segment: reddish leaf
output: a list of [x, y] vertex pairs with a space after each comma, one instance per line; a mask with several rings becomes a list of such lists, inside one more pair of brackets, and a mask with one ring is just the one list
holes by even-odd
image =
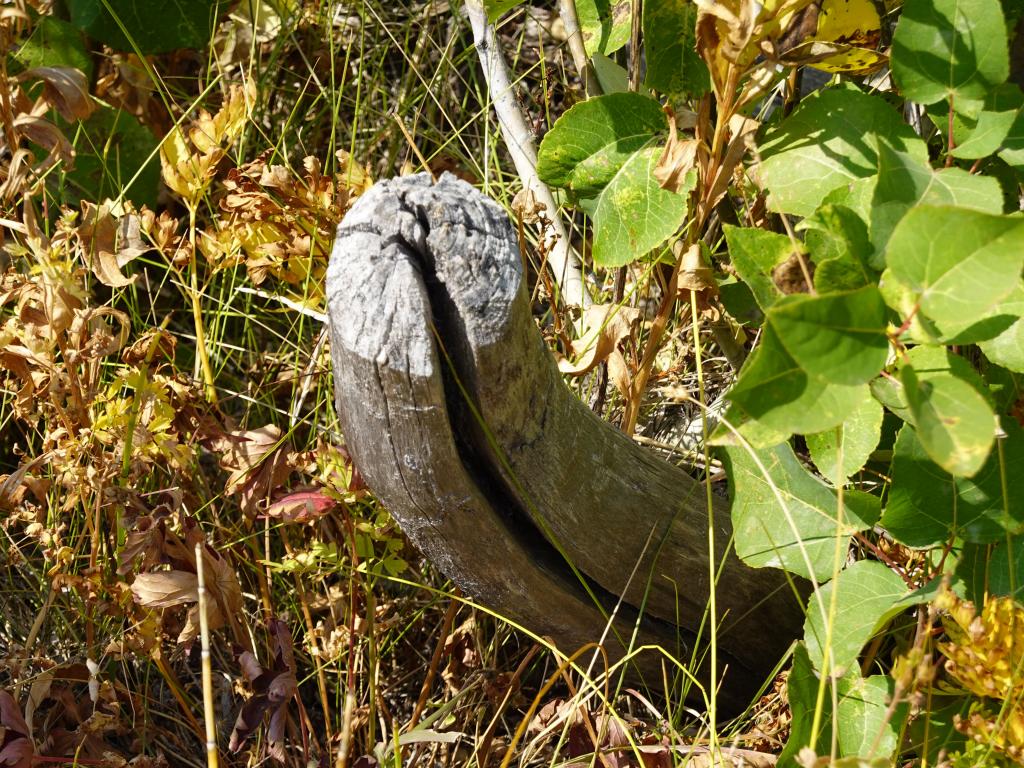
[[298, 692], [291, 638], [287, 625], [276, 619], [269, 622], [274, 654], [272, 667], [268, 670], [262, 669], [252, 653], [243, 653], [238, 659], [253, 688], [253, 695], [241, 708], [230, 737], [229, 749], [234, 752], [239, 751], [247, 740], [257, 729], [269, 711], [271, 717], [268, 732], [271, 755], [283, 761], [283, 740], [285, 725], [287, 721], [287, 702]]
[[323, 489], [299, 491], [288, 495], [271, 504], [264, 516], [288, 522], [304, 523], [311, 521], [324, 515], [338, 506], [338, 502], [326, 494]]
[[12, 766], [12, 768], [30, 768], [35, 751], [30, 732], [22, 714], [20, 707], [11, 695], [5, 691], [0, 690], [0, 766]]

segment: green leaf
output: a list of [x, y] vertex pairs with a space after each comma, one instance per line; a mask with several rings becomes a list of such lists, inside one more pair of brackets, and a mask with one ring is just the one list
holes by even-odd
[[60, 66], [78, 69], [86, 75], [87, 80], [91, 80], [93, 69], [92, 59], [85, 47], [80, 30], [73, 25], [53, 16], [43, 16], [38, 19], [30, 37], [24, 41], [13, 57], [26, 69], [44, 66], [58, 67]]
[[1009, 165], [1020, 171], [1024, 168], [1024, 107], [1018, 113], [1002, 143], [1002, 148], [997, 155]]
[[1011, 83], [1005, 83], [992, 91], [986, 100], [983, 110], [975, 117], [960, 116], [964, 134], [959, 136], [954, 128], [955, 145], [951, 154], [955, 157], [965, 159], [975, 159], [987, 157], [995, 153], [1003, 146], [1015, 124], [1020, 119], [1021, 110], [1024, 105], [1024, 95], [1019, 87]]
[[[754, 457], [742, 447], [724, 447], [730, 484], [731, 511], [737, 555], [751, 567], [776, 567], [804, 577], [823, 581], [831, 578], [844, 562], [849, 536], [870, 527], [878, 515], [878, 501], [876, 497], [852, 491], [846, 493], [842, 519], [840, 523], [836, 491], [804, 468], [787, 442], [768, 449], [756, 451]], [[836, 562], [837, 538], [840, 560]], [[759, 463], [764, 467], [767, 477], [761, 470]]]
[[899, 379], [899, 372], [907, 365], [912, 366], [919, 380], [926, 380], [941, 374], [949, 374], [969, 383], [994, 409], [996, 404], [986, 382], [965, 358], [951, 352], [943, 346], [920, 345], [912, 348], [906, 353], [895, 360], [891, 377], [880, 377], [872, 382], [872, 391], [876, 398], [887, 408], [908, 423], [916, 425], [914, 417], [910, 411], [904, 389]]
[[155, 54], [183, 48], [203, 48], [208, 47], [219, 12], [227, 9], [227, 4], [212, 0], [66, 0], [72, 24], [91, 37], [119, 51], [134, 52], [136, 47], [141, 54]]
[[1009, 61], [1006, 29], [1000, 0], [906, 0], [893, 37], [891, 64], [894, 77], [906, 98], [926, 104], [953, 98], [953, 103], [984, 99], [992, 89], [1005, 81], [1009, 73]]
[[1011, 492], [1008, 496], [1003, 493], [1003, 478], [1019, 477], [1024, 471], [1024, 435], [1016, 424], [1007, 419], [1005, 438], [1000, 438], [1000, 449], [992, 452], [982, 469], [972, 478], [955, 478], [932, 461], [912, 425], [904, 425], [894, 445], [891, 472], [892, 481], [881, 523], [895, 538], [908, 546], [922, 548], [942, 544], [954, 534], [974, 543], [1004, 540], [1008, 532], [1014, 535], [1024, 531], [1024, 495]]
[[[776, 764], [781, 768], [795, 768], [800, 765], [795, 758], [803, 748], [812, 746], [817, 754], [829, 755], [834, 728], [840, 759], [830, 765], [864, 768], [878, 764], [885, 766], [893, 764], [891, 757], [898, 745], [898, 735], [907, 711], [906, 704], [898, 705], [892, 713], [887, 710], [894, 690], [894, 682], [890, 677], [879, 675], [866, 678], [849, 677], [827, 683], [824, 698], [821, 704], [821, 725], [815, 745], [810, 745], [818, 702], [818, 692], [822, 681], [815, 673], [804, 644], [799, 642], [794, 650], [792, 668], [787, 683], [787, 691], [792, 717], [789, 739]], [[839, 702], [834, 713], [832, 707], [833, 697]], [[827, 687], [831, 685], [836, 686], [834, 695]], [[851, 759], [849, 763], [841, 758]]]
[[[868, 397], [847, 418], [842, 424], [831, 430], [806, 435], [805, 439], [813, 461], [819, 472], [833, 484], [842, 483], [862, 468], [879, 443], [884, 412], [880, 402]], [[842, 465], [839, 467], [839, 452], [840, 442], [842, 446]]]
[[608, 55], [622, 47], [628, 42], [631, 30], [632, 8], [632, 0], [576, 0], [576, 10], [587, 54], [601, 53]]
[[822, 201], [822, 206], [831, 205], [843, 206], [849, 209], [864, 222], [866, 227], [869, 222], [875, 185], [877, 184], [877, 173], [867, 177], [859, 178], [846, 182], [829, 192]]
[[992, 338], [1006, 329], [1012, 321], [999, 322], [996, 312], [998, 305], [1019, 285], [1021, 269], [1024, 264], [1024, 220], [1005, 216], [995, 216], [961, 208], [919, 205], [911, 210], [902, 218], [890, 237], [887, 249], [888, 272], [901, 283], [910, 300], [919, 307], [922, 320], [931, 324], [939, 338], [947, 343], [970, 343]]
[[928, 161], [927, 148], [895, 110], [879, 97], [868, 95], [851, 86], [819, 91], [804, 99], [790, 117], [768, 132], [759, 146], [761, 161], [757, 171], [761, 183], [769, 192], [769, 205], [773, 210], [804, 216], [810, 216], [831, 191], [851, 180], [873, 176], [877, 169], [878, 135], [884, 136], [897, 150], [907, 152], [923, 163]]
[[929, 456], [950, 474], [967, 477], [975, 475], [985, 463], [995, 438], [996, 420], [990, 406], [971, 384], [951, 374], [937, 374], [922, 380], [918, 378], [912, 366], [903, 366], [900, 377], [910, 412], [913, 416], [920, 440]]
[[979, 346], [989, 360], [1012, 371], [1024, 372], [1024, 283], [1018, 283], [1017, 287], [992, 311], [997, 315], [1005, 315], [1016, 318], [1010, 326], [996, 337], [981, 342]]
[[663, 151], [661, 147], [649, 147], [636, 153], [626, 161], [598, 196], [593, 214], [594, 226], [593, 259], [598, 266], [613, 267], [630, 263], [663, 243], [679, 229], [687, 215], [688, 197], [696, 182], [695, 173], [688, 174], [685, 186], [679, 193], [662, 189], [652, 173]]
[[[817, 754], [827, 754], [830, 750], [830, 728], [819, 729], [817, 744], [811, 746], [820, 681], [811, 664], [805, 644], [801, 642], [795, 646], [791, 670], [787, 682], [787, 697], [792, 715], [789, 738], [779, 757], [777, 765], [781, 768], [795, 768], [799, 765], [795, 758], [804, 747], [812, 747]], [[830, 696], [825, 695], [822, 704], [821, 722], [828, 724], [831, 720], [832, 709]]]
[[[894, 616], [907, 607], [898, 603], [911, 592], [902, 578], [883, 564], [876, 561], [862, 560], [849, 565], [832, 581], [818, 588], [809, 603], [804, 628], [804, 636], [810, 661], [817, 672], [823, 673], [825, 647], [829, 648], [828, 673], [835, 677], [842, 677], [855, 664], [862, 648], [878, 630]], [[829, 628], [829, 616], [833, 619]]]
[[966, 589], [966, 598], [978, 604], [982, 604], [988, 596], [1011, 596], [1019, 601], [1024, 592], [1024, 536], [1019, 536], [991, 544], [981, 544], [969, 543], [965, 544], [957, 564], [955, 575], [964, 582]]
[[606, 94], [629, 92], [629, 74], [625, 68], [603, 54], [595, 53], [591, 58], [591, 63], [593, 67], [602, 92]]
[[158, 142], [151, 132], [141, 125], [134, 116], [124, 111], [101, 107], [81, 124], [83, 130], [76, 137], [76, 160], [74, 168], [65, 175], [71, 188], [68, 200], [101, 200], [107, 197], [115, 198], [122, 194], [137, 205], [145, 204], [155, 208], [160, 179], [160, 167], [157, 155]]
[[870, 266], [868, 261], [873, 251], [866, 223], [853, 209], [840, 204], [826, 203], [801, 223], [801, 228], [806, 229], [805, 242], [816, 266], [813, 278], [816, 291], [821, 293], [856, 289], [877, 283], [877, 273]]
[[484, 0], [483, 4], [486, 11], [489, 23], [494, 24], [508, 11], [522, 4], [525, 0]]
[[760, 343], [741, 370], [739, 378], [726, 396], [743, 417], [755, 420], [763, 427], [787, 435], [820, 432], [842, 423], [870, 395], [867, 384], [852, 386], [836, 384], [808, 375], [788, 352], [770, 323], [766, 323]]
[[778, 302], [767, 312], [767, 322], [773, 326], [786, 351], [809, 376], [822, 378], [829, 383], [851, 386], [866, 383], [876, 376], [885, 365], [889, 348], [886, 332], [886, 306], [876, 286], [868, 286], [854, 291], [813, 296], [807, 295], [792, 295]]
[[739, 323], [749, 327], [760, 325], [763, 320], [763, 313], [747, 283], [732, 275], [728, 275], [718, 281], [719, 296], [729, 315]]
[[634, 93], [616, 93], [589, 99], [570, 108], [555, 123], [543, 139], [538, 154], [537, 173], [545, 183], [564, 188], [581, 197], [590, 197], [601, 191], [636, 153], [649, 145], [657, 134], [667, 131], [667, 120], [659, 103], [652, 98]]
[[871, 238], [878, 256], [872, 260], [873, 266], [880, 269], [885, 265], [883, 256], [885, 248], [894, 228], [909, 210], [917, 204], [938, 205], [954, 205], [991, 214], [1001, 214], [1003, 204], [1003, 195], [997, 180], [989, 177], [972, 175], [961, 169], [949, 168], [936, 172], [926, 163], [920, 162], [909, 154], [894, 150], [882, 139], [879, 148], [878, 182], [875, 187], [871, 212]]
[[726, 224], [724, 231], [732, 265], [741, 279], [747, 284], [761, 308], [765, 311], [784, 295], [776, 285], [772, 277], [775, 269], [793, 255], [795, 246], [793, 240], [787, 236], [756, 228], [743, 228]]
[[644, 80], [645, 86], [667, 94], [684, 94], [697, 97], [707, 92], [710, 86], [709, 74], [705, 64], [695, 50], [695, 31], [697, 8], [693, 0], [662, 0], [642, 4], [644, 48], [646, 54], [646, 71]]
[[709, 437], [709, 444], [716, 446], [742, 446], [746, 443], [756, 449], [769, 448], [789, 439], [792, 433], [787, 428], [780, 430], [770, 428], [752, 417], [736, 405], [730, 405], [718, 425]]
[[[914, 754], [924, 756], [927, 761], [921, 760], [922, 765], [936, 766], [941, 764], [948, 756], [961, 751], [967, 743], [967, 738], [956, 727], [958, 720], [968, 720], [971, 705], [977, 701], [974, 697], [962, 696], [935, 696], [928, 706], [922, 708], [919, 716], [911, 719], [908, 730], [908, 747]], [[986, 768], [1001, 768], [994, 765]]]
[[887, 675], [875, 675], [865, 678], [844, 678], [836, 683], [839, 700], [835, 721], [840, 754], [845, 757], [879, 760], [884, 767], [893, 765], [892, 757], [898, 747], [901, 727], [907, 716], [908, 706], [905, 702], [897, 705], [893, 712], [888, 710], [895, 691], [895, 681]]

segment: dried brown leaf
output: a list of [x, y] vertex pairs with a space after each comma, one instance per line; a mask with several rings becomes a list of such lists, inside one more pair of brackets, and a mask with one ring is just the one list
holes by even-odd
[[61, 130], [51, 122], [43, 118], [29, 114], [24, 114], [16, 117], [13, 122], [14, 129], [31, 142], [47, 150], [48, 155], [32, 169], [35, 174], [40, 175], [59, 161], [63, 163], [66, 168], [70, 168], [73, 164], [74, 158], [74, 150], [70, 142]]
[[711, 211], [726, 193], [736, 171], [746, 153], [753, 145], [755, 133], [761, 125], [758, 121], [736, 114], [729, 120], [730, 137], [724, 158], [718, 168], [705, 203], [706, 210]]
[[23, 717], [19, 706], [12, 696], [6, 691], [0, 689], [0, 766], [11, 766], [11, 768], [31, 768], [35, 751], [30, 730]]
[[131, 590], [136, 601], [141, 605], [148, 608], [162, 608], [198, 601], [198, 582], [196, 574], [179, 570], [170, 570], [137, 574], [131, 586]]
[[84, 74], [80, 70], [67, 67], [57, 67], [41, 66], [29, 69], [19, 75], [19, 80], [40, 79], [44, 85], [43, 99], [59, 112], [62, 118], [69, 122], [86, 119], [96, 109], [88, 90], [88, 82]]
[[234, 752], [239, 751], [250, 736], [255, 732], [269, 711], [271, 715], [268, 731], [271, 755], [283, 760], [283, 740], [286, 722], [288, 701], [297, 694], [297, 679], [290, 632], [284, 622], [272, 618], [268, 623], [271, 640], [273, 659], [270, 669], [262, 668], [251, 653], [243, 653], [239, 660], [246, 676], [253, 688], [253, 696], [243, 704], [236, 719], [230, 738], [229, 749]]
[[685, 298], [689, 298], [689, 291], [708, 291], [717, 292], [717, 283], [714, 277], [713, 270], [707, 265], [699, 244], [692, 244], [683, 255], [678, 276], [677, 289]]
[[677, 128], [676, 117], [672, 109], [667, 109], [670, 131], [666, 147], [652, 173], [662, 188], [678, 193], [684, 188], [687, 174], [700, 163], [701, 167], [705, 165], [709, 153], [701, 140], [694, 138], [679, 139]]
[[134, 216], [114, 216], [114, 204], [107, 200], [98, 206], [85, 200], [81, 205], [82, 209], [82, 223], [78, 230], [84, 260], [97, 278], [105, 285], [115, 288], [122, 288], [135, 282], [139, 276], [126, 277], [121, 269], [147, 250], [139, 236], [139, 228]]
[[640, 309], [610, 304], [590, 306], [584, 310], [583, 317], [584, 332], [581, 337], [572, 343], [572, 350], [576, 358], [575, 362], [562, 358], [558, 364], [560, 372], [572, 375], [581, 375], [590, 371], [598, 364], [609, 357], [621, 342], [629, 338], [635, 331], [641, 317]]

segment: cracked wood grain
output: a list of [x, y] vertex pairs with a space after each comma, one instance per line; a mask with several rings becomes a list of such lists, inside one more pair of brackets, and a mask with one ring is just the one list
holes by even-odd
[[[601, 636], [613, 607], [618, 618], [606, 644], [612, 657], [621, 657], [636, 625], [639, 644], [660, 644], [686, 663], [696, 647], [709, 596], [707, 514], [703, 486], [682, 470], [637, 445], [595, 415], [564, 385], [531, 315], [517, 241], [505, 212], [469, 185], [446, 174], [436, 185], [424, 174], [379, 183], [358, 200], [339, 227], [328, 272], [327, 287], [337, 410], [348, 449], [368, 484], [426, 556], [469, 595], [495, 611], [556, 642], [566, 653]], [[718, 562], [719, 656], [727, 667], [720, 701], [742, 707], [801, 630], [804, 612], [781, 571], [749, 569], [724, 548], [731, 535], [728, 510], [717, 502], [713, 514]], [[652, 653], [638, 663], [640, 672], [652, 673], [658, 661]]]

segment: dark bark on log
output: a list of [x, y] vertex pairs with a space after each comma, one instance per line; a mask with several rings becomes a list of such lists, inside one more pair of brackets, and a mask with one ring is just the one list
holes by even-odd
[[[366, 481], [425, 555], [472, 598], [555, 642], [565, 652], [599, 638], [620, 596], [616, 621], [605, 647], [619, 658], [637, 626], [636, 644], [659, 644], [686, 663], [696, 647], [709, 596], [708, 512], [704, 487], [685, 472], [643, 449], [597, 417], [566, 388], [531, 316], [517, 240], [505, 212], [466, 183], [447, 175], [434, 185], [423, 175], [381, 182], [359, 199], [338, 229], [327, 281], [337, 408], [346, 444]], [[781, 572], [748, 568], [726, 549], [731, 533], [728, 510], [716, 498], [712, 505], [718, 565], [719, 656], [727, 668], [719, 703], [742, 706], [800, 632], [804, 613]]]

